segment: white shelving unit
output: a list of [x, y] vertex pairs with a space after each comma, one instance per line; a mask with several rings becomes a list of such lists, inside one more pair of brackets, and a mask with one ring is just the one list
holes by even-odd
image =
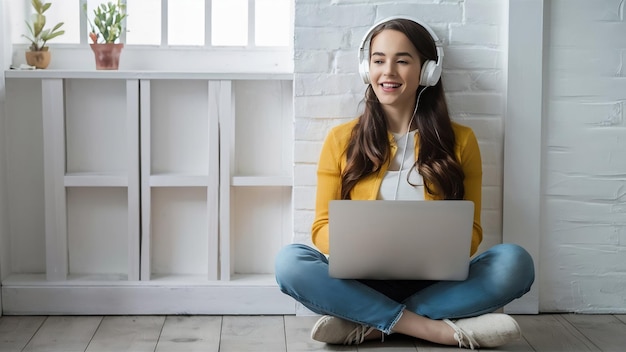
[[[2, 298], [4, 314], [284, 314], [296, 312], [294, 302], [278, 290], [273, 274], [273, 259], [278, 249], [291, 240], [293, 230], [291, 193], [293, 156], [292, 75], [77, 71], [7, 71], [7, 97], [7, 118], [15, 136], [8, 139], [9, 158], [31, 166], [9, 165], [8, 187], [24, 188], [20, 176], [25, 169], [39, 171], [43, 186], [26, 192], [10, 192], [9, 199], [34, 204], [39, 200], [46, 206], [28, 217], [18, 212], [10, 212], [11, 231], [2, 243], [15, 243], [16, 251], [5, 251], [2, 270]], [[33, 88], [41, 89], [39, 117], [21, 121], [21, 113], [33, 113]], [[19, 152], [20, 133], [34, 144], [42, 144], [42, 151]], [[20, 229], [28, 228], [26, 221], [30, 221], [45, 234], [30, 232], [20, 239]], [[27, 124], [42, 131], [40, 136], [25, 134]], [[45, 247], [45, 260], [40, 259], [41, 247]]]

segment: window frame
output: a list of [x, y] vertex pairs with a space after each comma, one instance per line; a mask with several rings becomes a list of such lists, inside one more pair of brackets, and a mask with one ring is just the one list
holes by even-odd
[[[278, 73], [293, 73], [293, 40], [290, 40], [288, 46], [255, 46], [255, 0], [248, 0], [248, 43], [244, 46], [215, 46], [211, 44], [211, 20], [212, 0], [205, 0], [205, 40], [204, 45], [168, 45], [167, 40], [169, 23], [167, 13], [168, 0], [161, 0], [161, 41], [160, 45], [150, 44], [126, 44], [126, 31], [120, 37], [120, 42], [125, 43], [120, 62], [120, 70], [140, 70], [173, 71]], [[93, 58], [89, 58], [91, 50], [89, 45], [87, 16], [82, 9], [87, 0], [79, 0], [77, 5], [80, 12], [79, 21], [79, 44], [63, 44], [49, 43], [50, 50], [54, 52], [49, 69], [89, 69], [95, 67]], [[28, 50], [28, 43], [13, 43], [14, 67], [26, 62], [23, 53]], [[289, 39], [294, 37], [294, 16], [295, 0], [290, 3], [290, 18]], [[25, 19], [30, 10], [30, 0], [22, 0]], [[140, 65], [143, 56], [149, 56], [155, 64], [146, 66]], [[206, 62], [198, 64], [198, 60]], [[128, 0], [121, 0], [126, 4]]]

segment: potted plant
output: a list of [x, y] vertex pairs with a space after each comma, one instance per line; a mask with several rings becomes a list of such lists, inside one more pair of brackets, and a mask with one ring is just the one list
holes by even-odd
[[[123, 26], [123, 20], [127, 17], [126, 8], [126, 4], [121, 3], [121, 0], [117, 0], [117, 2], [111, 2], [103, 3], [94, 9], [93, 14], [93, 18], [88, 20], [90, 28], [89, 36], [93, 43], [90, 45], [94, 53], [96, 61], [96, 69], [101, 70], [116, 70], [119, 66], [119, 58], [124, 44], [119, 42], [120, 35], [125, 30]], [[83, 8], [87, 14], [87, 6], [85, 3]]]
[[50, 53], [46, 44], [48, 41], [65, 33], [65, 31], [59, 29], [64, 23], [62, 22], [58, 23], [51, 29], [45, 29], [46, 21], [46, 16], [43, 14], [51, 7], [51, 3], [43, 3], [42, 0], [31, 0], [31, 4], [35, 12], [31, 17], [31, 21], [26, 21], [27, 27], [29, 31], [29, 35], [21, 35], [30, 41], [29, 51], [25, 53], [27, 64], [42, 69], [47, 68], [50, 62]]

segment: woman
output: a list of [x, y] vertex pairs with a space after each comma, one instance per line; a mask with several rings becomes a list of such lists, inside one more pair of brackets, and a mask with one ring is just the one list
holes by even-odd
[[492, 312], [528, 292], [534, 280], [533, 262], [529, 254], [519, 246], [508, 244], [497, 245], [472, 259], [467, 281], [430, 281], [352, 280], [331, 278], [328, 274], [328, 202], [334, 199], [404, 199], [414, 200], [467, 199], [475, 203], [473, 234], [470, 255], [475, 254], [482, 239], [482, 229], [480, 224], [482, 167], [478, 145], [472, 129], [450, 121], [440, 77], [442, 52], [435, 34], [431, 29], [415, 20], [404, 18], [392, 18], [375, 25], [365, 36], [362, 46], [366, 48], [360, 68], [362, 77], [368, 85], [365, 95], [365, 111], [357, 119], [333, 128], [324, 142], [318, 166], [316, 215], [312, 228], [312, 240], [318, 250], [302, 244], [292, 244], [283, 248], [276, 258], [276, 278], [281, 290], [314, 312], [323, 315], [313, 327], [312, 338], [326, 343], [343, 344], [361, 343], [370, 339], [381, 339], [386, 334], [399, 333], [441, 344], [470, 348], [499, 346], [522, 336], [519, 327], [512, 317]]

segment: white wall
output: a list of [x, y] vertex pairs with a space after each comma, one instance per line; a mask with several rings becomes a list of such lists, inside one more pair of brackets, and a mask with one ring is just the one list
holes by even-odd
[[295, 107], [295, 162], [294, 197], [296, 242], [310, 243], [310, 228], [314, 214], [316, 175], [315, 171], [322, 142], [329, 128], [341, 122], [355, 117], [365, 88], [357, 73], [357, 49], [366, 30], [378, 20], [393, 15], [401, 14], [421, 19], [430, 25], [444, 43], [444, 68], [443, 81], [453, 119], [475, 129], [482, 152], [484, 174], [482, 223], [484, 228], [484, 239], [481, 250], [501, 241], [503, 120], [504, 110], [506, 36], [502, 34], [506, 26], [506, 2], [498, 0], [443, 1], [439, 2], [407, 0], [390, 2], [368, 0], [296, 0], [295, 17]]
[[540, 311], [607, 312], [626, 312], [626, 123], [624, 119], [626, 96], [626, 29], [624, 1], [618, 0], [592, 1], [547, 1], [546, 16], [549, 20], [549, 27], [545, 33], [546, 53], [543, 129], [544, 140], [543, 199], [544, 218], [540, 249], [541, 257], [540, 284]]

